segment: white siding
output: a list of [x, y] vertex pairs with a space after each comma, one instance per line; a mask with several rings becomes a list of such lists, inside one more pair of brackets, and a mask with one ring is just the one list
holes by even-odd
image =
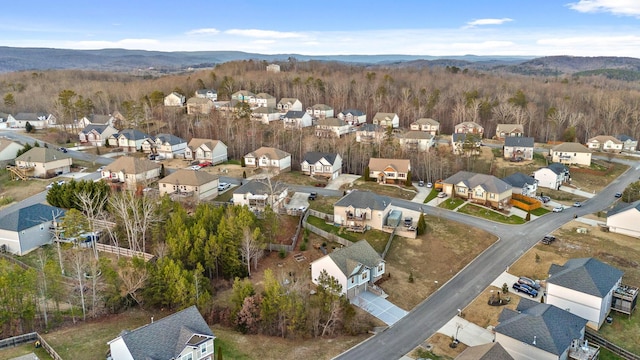
[[116, 339], [109, 343], [111, 354], [113, 360], [134, 360], [126, 345], [120, 336]]
[[[496, 332], [496, 342], [503, 346], [506, 351], [516, 360], [558, 360], [560, 357], [528, 344]], [[533, 337], [530, 341], [533, 342]]]
[[328, 275], [332, 276], [339, 282], [342, 287], [342, 294], [345, 294], [348, 286], [346, 277], [338, 267], [328, 255], [327, 255], [311, 263], [311, 272], [312, 282], [317, 285], [317, 280], [322, 270], [327, 270]]
[[629, 209], [621, 212], [607, 217], [606, 223], [610, 231], [617, 233], [635, 237], [640, 237], [640, 212], [634, 208]]
[[[583, 293], [554, 284], [548, 282], [547, 289], [546, 303], [568, 311], [573, 314], [577, 315], [589, 321], [589, 326], [597, 328], [601, 322], [600, 316], [604, 321], [604, 316], [601, 314], [608, 312], [608, 309], [601, 309], [604, 305], [604, 299]], [[610, 299], [609, 306], [610, 308]]]

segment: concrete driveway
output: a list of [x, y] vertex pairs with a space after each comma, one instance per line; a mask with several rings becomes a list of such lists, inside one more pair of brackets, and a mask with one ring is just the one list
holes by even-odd
[[354, 183], [353, 182], [362, 176], [357, 175], [347, 174], [342, 174], [337, 177], [337, 178], [330, 181], [325, 188], [326, 189], [335, 190], [339, 190], [342, 185]]
[[408, 312], [396, 306], [382, 297], [367, 291], [360, 294], [351, 300], [352, 304], [361, 308], [390, 326], [394, 324], [408, 314]]

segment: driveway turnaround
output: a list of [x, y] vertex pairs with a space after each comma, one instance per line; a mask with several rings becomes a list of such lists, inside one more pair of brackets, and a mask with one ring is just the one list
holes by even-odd
[[387, 324], [390, 326], [394, 324], [403, 317], [408, 314], [408, 312], [396, 306], [382, 297], [367, 291], [350, 300], [352, 304], [361, 308]]

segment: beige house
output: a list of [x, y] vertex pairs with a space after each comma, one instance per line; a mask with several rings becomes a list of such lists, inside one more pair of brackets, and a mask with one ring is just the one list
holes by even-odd
[[176, 92], [172, 92], [164, 98], [164, 106], [171, 107], [180, 107], [184, 106], [185, 102], [185, 96]]
[[384, 128], [390, 127], [394, 128], [399, 128], [399, 116], [395, 113], [388, 113], [378, 112], [373, 118], [372, 122], [374, 125], [378, 125]]
[[474, 122], [463, 122], [454, 126], [454, 133], [457, 134], [474, 134], [479, 135], [481, 139], [482, 138], [484, 133], [484, 128], [480, 125]]
[[410, 159], [397, 159], [375, 158], [371, 158], [368, 165], [369, 171], [369, 177], [376, 180], [379, 183], [402, 183], [406, 181], [409, 173], [411, 170]]
[[214, 107], [214, 100], [207, 98], [196, 97], [192, 97], [187, 100], [186, 104], [187, 108], [187, 113], [191, 115], [202, 114], [206, 115], [210, 113]]
[[277, 109], [270, 107], [257, 107], [252, 109], [250, 114], [251, 120], [258, 121], [266, 125], [270, 124], [272, 122], [281, 120], [281, 113]]
[[613, 136], [601, 135], [589, 139], [587, 142], [587, 147], [594, 150], [599, 151], [618, 152], [618, 153], [622, 152], [624, 143]]
[[215, 165], [227, 161], [228, 157], [227, 146], [222, 142], [223, 141], [199, 138], [192, 138], [189, 142], [185, 151], [185, 158], [191, 160], [198, 160], [201, 162], [208, 161]]
[[315, 133], [317, 137], [323, 137], [327, 138], [334, 137], [341, 137], [351, 132], [351, 126], [344, 121], [337, 118], [326, 118], [322, 119], [318, 119], [316, 123], [316, 128]]
[[127, 156], [121, 156], [112, 163], [104, 167], [101, 174], [103, 180], [115, 183], [124, 183], [129, 189], [133, 190], [140, 186], [146, 186], [160, 177], [161, 165], [146, 159]]
[[48, 178], [69, 172], [72, 165], [72, 158], [67, 154], [54, 149], [42, 147], [35, 147], [15, 158], [16, 167], [29, 176], [44, 178]]
[[278, 102], [277, 106], [278, 110], [282, 113], [286, 113], [291, 110], [298, 111], [304, 111], [302, 104], [299, 99], [295, 98], [283, 98]]
[[607, 212], [606, 224], [610, 232], [622, 234], [633, 237], [640, 238], [640, 201], [637, 201], [630, 204], [622, 203]]
[[245, 166], [250, 167], [261, 168], [277, 172], [284, 171], [289, 171], [291, 168], [291, 154], [275, 148], [269, 147], [261, 147], [258, 149], [249, 153], [244, 156]]
[[179, 169], [158, 181], [159, 192], [161, 196], [165, 194], [174, 194], [182, 196], [190, 196], [199, 200], [216, 197], [218, 194], [219, 177], [204, 171], [198, 171], [183, 169]]
[[410, 129], [413, 131], [421, 131], [426, 132], [434, 136], [438, 134], [440, 130], [440, 123], [434, 119], [428, 118], [420, 118], [410, 124]]
[[18, 143], [4, 138], [0, 138], [0, 162], [4, 162], [15, 159], [18, 151], [23, 149], [22, 145]]
[[262, 107], [275, 108], [276, 106], [276, 99], [273, 95], [266, 93], [262, 92], [257, 94], [256, 94], [254, 98], [250, 99], [249, 103], [252, 108], [255, 107]]
[[312, 106], [307, 108], [306, 111], [312, 118], [317, 119], [329, 118], [334, 117], [334, 111], [333, 107], [330, 106], [325, 104], [316, 104]]
[[80, 144], [88, 144], [92, 146], [102, 146], [106, 145], [108, 138], [113, 135], [119, 133], [117, 129], [110, 125], [99, 125], [91, 124], [84, 127], [78, 134]]
[[434, 140], [435, 136], [428, 132], [411, 130], [395, 136], [397, 138], [401, 146], [410, 152], [415, 151], [423, 152], [428, 151], [435, 145]]
[[361, 143], [369, 143], [367, 144], [379, 143], [383, 140], [386, 135], [386, 131], [381, 126], [366, 123], [356, 128], [356, 142]]
[[474, 173], [465, 171], [461, 171], [443, 181], [443, 192], [453, 197], [457, 197], [468, 200], [486, 206], [499, 209], [507, 207], [512, 197], [512, 186], [492, 175]]
[[391, 199], [385, 196], [379, 195], [369, 191], [352, 191], [334, 204], [334, 224], [340, 226], [345, 226], [351, 228], [358, 228], [362, 229], [369, 227], [375, 229], [382, 230], [385, 220], [392, 209], [391, 204]]
[[549, 156], [553, 162], [557, 162], [569, 165], [581, 165], [590, 166], [591, 162], [592, 151], [583, 145], [575, 142], [566, 142], [555, 146], [549, 151]]
[[503, 140], [508, 137], [520, 137], [524, 136], [524, 128], [522, 124], [498, 124], [496, 128], [496, 136], [495, 134], [496, 139]]
[[345, 121], [347, 123], [352, 126], [358, 126], [366, 124], [366, 115], [363, 111], [355, 109], [348, 109], [341, 112], [337, 115], [338, 118]]
[[244, 102], [248, 104], [255, 98], [255, 94], [247, 90], [240, 90], [232, 94], [231, 99], [232, 104], [234, 101], [239, 102]]

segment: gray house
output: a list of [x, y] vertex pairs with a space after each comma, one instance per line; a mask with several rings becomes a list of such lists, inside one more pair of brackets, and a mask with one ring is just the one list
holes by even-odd
[[537, 191], [537, 180], [530, 176], [520, 172], [517, 172], [513, 174], [503, 178], [501, 180], [508, 184], [512, 186], [512, 193], [516, 194], [520, 194], [525, 196], [534, 197]]
[[0, 246], [6, 251], [21, 256], [45, 244], [51, 243], [52, 239], [52, 234], [50, 231], [54, 218], [59, 219], [66, 213], [63, 209], [42, 204], [35, 204], [12, 212], [1, 218], [0, 219]]
[[505, 138], [504, 153], [504, 158], [512, 160], [533, 160], [534, 144], [534, 137], [525, 137], [509, 136]]

